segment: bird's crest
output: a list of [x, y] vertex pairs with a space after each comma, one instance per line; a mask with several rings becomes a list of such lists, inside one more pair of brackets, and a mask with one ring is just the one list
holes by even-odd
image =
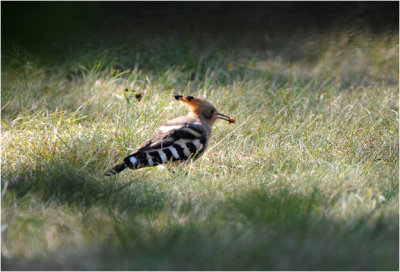
[[[196, 97], [191, 96], [175, 95], [175, 99], [181, 102], [187, 106], [188, 106], [192, 113], [196, 116], [203, 114], [207, 119], [212, 119], [212, 123], [217, 119], [221, 119], [229, 122], [230, 123], [234, 123], [236, 120], [236, 118], [232, 116], [228, 116], [221, 113], [218, 113], [214, 106], [208, 101], [207, 100]], [[208, 118], [207, 117], [208, 115], [210, 117]]]
[[211, 103], [203, 99], [196, 97], [191, 96], [175, 95], [175, 99], [181, 102], [186, 105], [193, 111], [197, 109], [202, 105], [206, 103], [208, 104], [212, 104]]

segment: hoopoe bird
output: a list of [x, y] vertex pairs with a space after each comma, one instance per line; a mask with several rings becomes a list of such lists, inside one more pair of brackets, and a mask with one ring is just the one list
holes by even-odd
[[231, 123], [235, 123], [235, 117], [226, 115], [219, 113], [211, 103], [203, 99], [191, 96], [175, 95], [175, 99], [186, 105], [190, 110], [189, 115], [176, 118], [168, 121], [162, 126], [158, 130], [153, 136], [144, 142], [135, 150], [129, 155], [124, 158], [122, 162], [104, 172], [107, 177], [118, 173], [128, 168], [135, 169], [154, 166], [172, 161], [194, 159], [200, 157], [204, 152], [208, 145], [212, 130], [212, 127], [217, 119], [225, 120]]

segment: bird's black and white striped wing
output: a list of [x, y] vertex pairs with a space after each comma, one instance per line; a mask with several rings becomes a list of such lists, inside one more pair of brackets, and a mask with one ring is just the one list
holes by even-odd
[[207, 145], [208, 139], [208, 130], [201, 124], [187, 117], [185, 118], [179, 118], [169, 121], [158, 130], [155, 135], [142, 144], [132, 153], [128, 156], [124, 158], [126, 165], [131, 168], [139, 168], [161, 164], [171, 161], [182, 160], [186, 160], [190, 158], [194, 158], [200, 156], [204, 151]]

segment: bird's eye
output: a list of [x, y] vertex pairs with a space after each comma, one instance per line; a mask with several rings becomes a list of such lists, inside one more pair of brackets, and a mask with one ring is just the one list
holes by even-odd
[[215, 110], [213, 109], [211, 109], [211, 113], [214, 114]]

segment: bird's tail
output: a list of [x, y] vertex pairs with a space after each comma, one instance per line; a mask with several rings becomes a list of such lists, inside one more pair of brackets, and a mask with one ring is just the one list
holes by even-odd
[[109, 169], [104, 172], [105, 175], [107, 176], [111, 176], [116, 174], [124, 170], [127, 166], [125, 161], [122, 162]]

